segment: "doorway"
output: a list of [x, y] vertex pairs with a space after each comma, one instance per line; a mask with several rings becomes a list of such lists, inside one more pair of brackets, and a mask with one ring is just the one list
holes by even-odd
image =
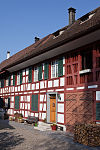
[[53, 93], [47, 93], [47, 122], [50, 123], [57, 123], [57, 93], [55, 92], [51, 92]]

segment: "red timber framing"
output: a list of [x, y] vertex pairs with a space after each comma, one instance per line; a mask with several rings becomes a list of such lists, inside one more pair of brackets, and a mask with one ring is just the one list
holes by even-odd
[[[27, 68], [23, 69], [22, 72], [22, 84], [18, 85], [17, 84], [17, 76], [16, 77], [16, 82], [14, 87], [13, 85], [6, 87], [7, 86], [3, 86], [5, 87], [0, 89], [0, 96], [5, 99], [5, 98], [10, 97], [11, 99], [11, 105], [10, 109], [8, 113], [13, 116], [15, 112], [19, 112], [23, 114], [24, 118], [27, 118], [29, 114], [30, 115], [38, 117], [40, 121], [44, 120], [47, 116], [47, 93], [52, 92], [56, 93], [58, 94], [57, 109], [57, 123], [62, 125], [66, 125], [66, 129], [72, 131], [75, 123], [86, 122], [100, 122], [100, 120], [96, 120], [96, 106], [98, 110], [99, 104], [97, 107], [97, 103], [100, 103], [100, 101], [96, 99], [96, 91], [100, 91], [100, 42], [98, 42], [90, 45], [79, 48], [74, 50], [69, 53], [66, 53], [61, 56], [57, 57], [51, 59], [46, 61], [47, 62], [49, 63], [49, 75], [47, 80], [44, 79], [44, 62], [40, 63], [42, 64], [42, 79], [43, 80], [34, 82], [34, 68], [35, 66], [32, 66], [32, 81], [31, 83], [27, 82], [29, 81], [29, 69]], [[59, 57], [63, 57], [63, 76], [59, 77], [51, 78], [51, 63], [53, 60], [57, 60]], [[86, 52], [91, 51], [92, 56], [92, 60], [90, 61], [85, 60], [87, 61], [84, 63], [91, 62], [89, 63], [93, 62], [91, 68], [82, 68], [83, 58], [87, 59], [86, 54], [91, 54]], [[32, 95], [38, 95], [38, 111], [32, 111], [31, 108], [31, 103]], [[20, 98], [19, 110], [15, 110], [15, 96], [19, 96]], [[11, 77], [11, 82], [13, 82], [13, 74]], [[39, 64], [35, 65], [38, 66], [41, 64], [37, 65]], [[90, 58], [90, 56], [87, 57]], [[83, 54], [84, 51], [84, 56]]]
[[[12, 85], [7, 87], [4, 84], [4, 88], [2, 88], [0, 89], [1, 95], [4, 99], [9, 97], [11, 98], [10, 103], [11, 103], [10, 108], [8, 111], [11, 117], [12, 116], [17, 112], [22, 113], [23, 117], [27, 119], [28, 115], [39, 117], [40, 122], [41, 121], [44, 120], [47, 116], [46, 117], [47, 111], [47, 93], [52, 92], [56, 93], [55, 92], [59, 95], [57, 103], [57, 114], [58, 118], [57, 123], [63, 125], [65, 124], [65, 120], [64, 115], [65, 112], [64, 107], [64, 97], [65, 73], [65, 59], [63, 56], [63, 76], [54, 78], [51, 78], [51, 62], [60, 58], [58, 57], [57, 57], [47, 61], [49, 64], [49, 75], [47, 80], [44, 79], [44, 63], [46, 62], [40, 63], [43, 65], [42, 70], [42, 79], [43, 80], [34, 82], [34, 67], [36, 66], [32, 66], [32, 83], [29, 83], [29, 69], [27, 68], [23, 69], [22, 72], [22, 84], [17, 85], [17, 72], [14, 74], [16, 75], [15, 77], [16, 83], [15, 81], [15, 86]], [[31, 103], [32, 95], [38, 95], [38, 111], [35, 111], [37, 112], [31, 110]], [[19, 96], [19, 109], [16, 110], [15, 107], [15, 97], [18, 96]], [[11, 79], [13, 82], [13, 76], [12, 74]], [[38, 65], [39, 64], [35, 65], [38, 66]], [[19, 70], [18, 72], [20, 72]]]

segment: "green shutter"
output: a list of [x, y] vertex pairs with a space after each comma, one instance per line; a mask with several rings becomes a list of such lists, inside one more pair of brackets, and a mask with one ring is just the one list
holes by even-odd
[[4, 88], [4, 79], [2, 79], [1, 82], [1, 88]]
[[22, 84], [22, 70], [20, 73], [20, 84]]
[[58, 77], [64, 76], [63, 75], [63, 58], [62, 58], [58, 60]]
[[8, 85], [11, 86], [11, 76], [9, 76], [8, 81]]
[[8, 109], [10, 109], [10, 98], [8, 98]]
[[13, 86], [15, 86], [15, 80], [16, 78], [15, 74], [13, 74]]
[[42, 65], [38, 67], [39, 71], [38, 76], [39, 81], [42, 80]]
[[34, 111], [38, 111], [38, 95], [32, 95], [31, 106], [31, 110]]
[[50, 64], [46, 63], [44, 65], [44, 78], [45, 80], [48, 79], [49, 75], [49, 65]]
[[29, 68], [29, 83], [33, 82], [32, 81], [32, 68]]
[[96, 103], [96, 120], [100, 120], [100, 103]]
[[19, 110], [19, 96], [15, 96], [15, 110]]

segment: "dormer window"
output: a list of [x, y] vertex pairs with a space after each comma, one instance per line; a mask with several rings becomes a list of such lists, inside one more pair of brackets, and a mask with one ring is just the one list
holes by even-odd
[[54, 39], [62, 34], [63, 34], [64, 30], [60, 31], [59, 30], [54, 33], [52, 34], [54, 35], [53, 39]]
[[81, 20], [80, 24], [81, 24], [87, 21], [93, 17], [95, 13], [91, 14], [87, 14], [81, 18]]

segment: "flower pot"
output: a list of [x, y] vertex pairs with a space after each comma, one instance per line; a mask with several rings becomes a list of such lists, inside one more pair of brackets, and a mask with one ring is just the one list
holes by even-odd
[[52, 130], [57, 130], [57, 125], [51, 125]]
[[36, 127], [39, 125], [36, 123], [33, 125]]

